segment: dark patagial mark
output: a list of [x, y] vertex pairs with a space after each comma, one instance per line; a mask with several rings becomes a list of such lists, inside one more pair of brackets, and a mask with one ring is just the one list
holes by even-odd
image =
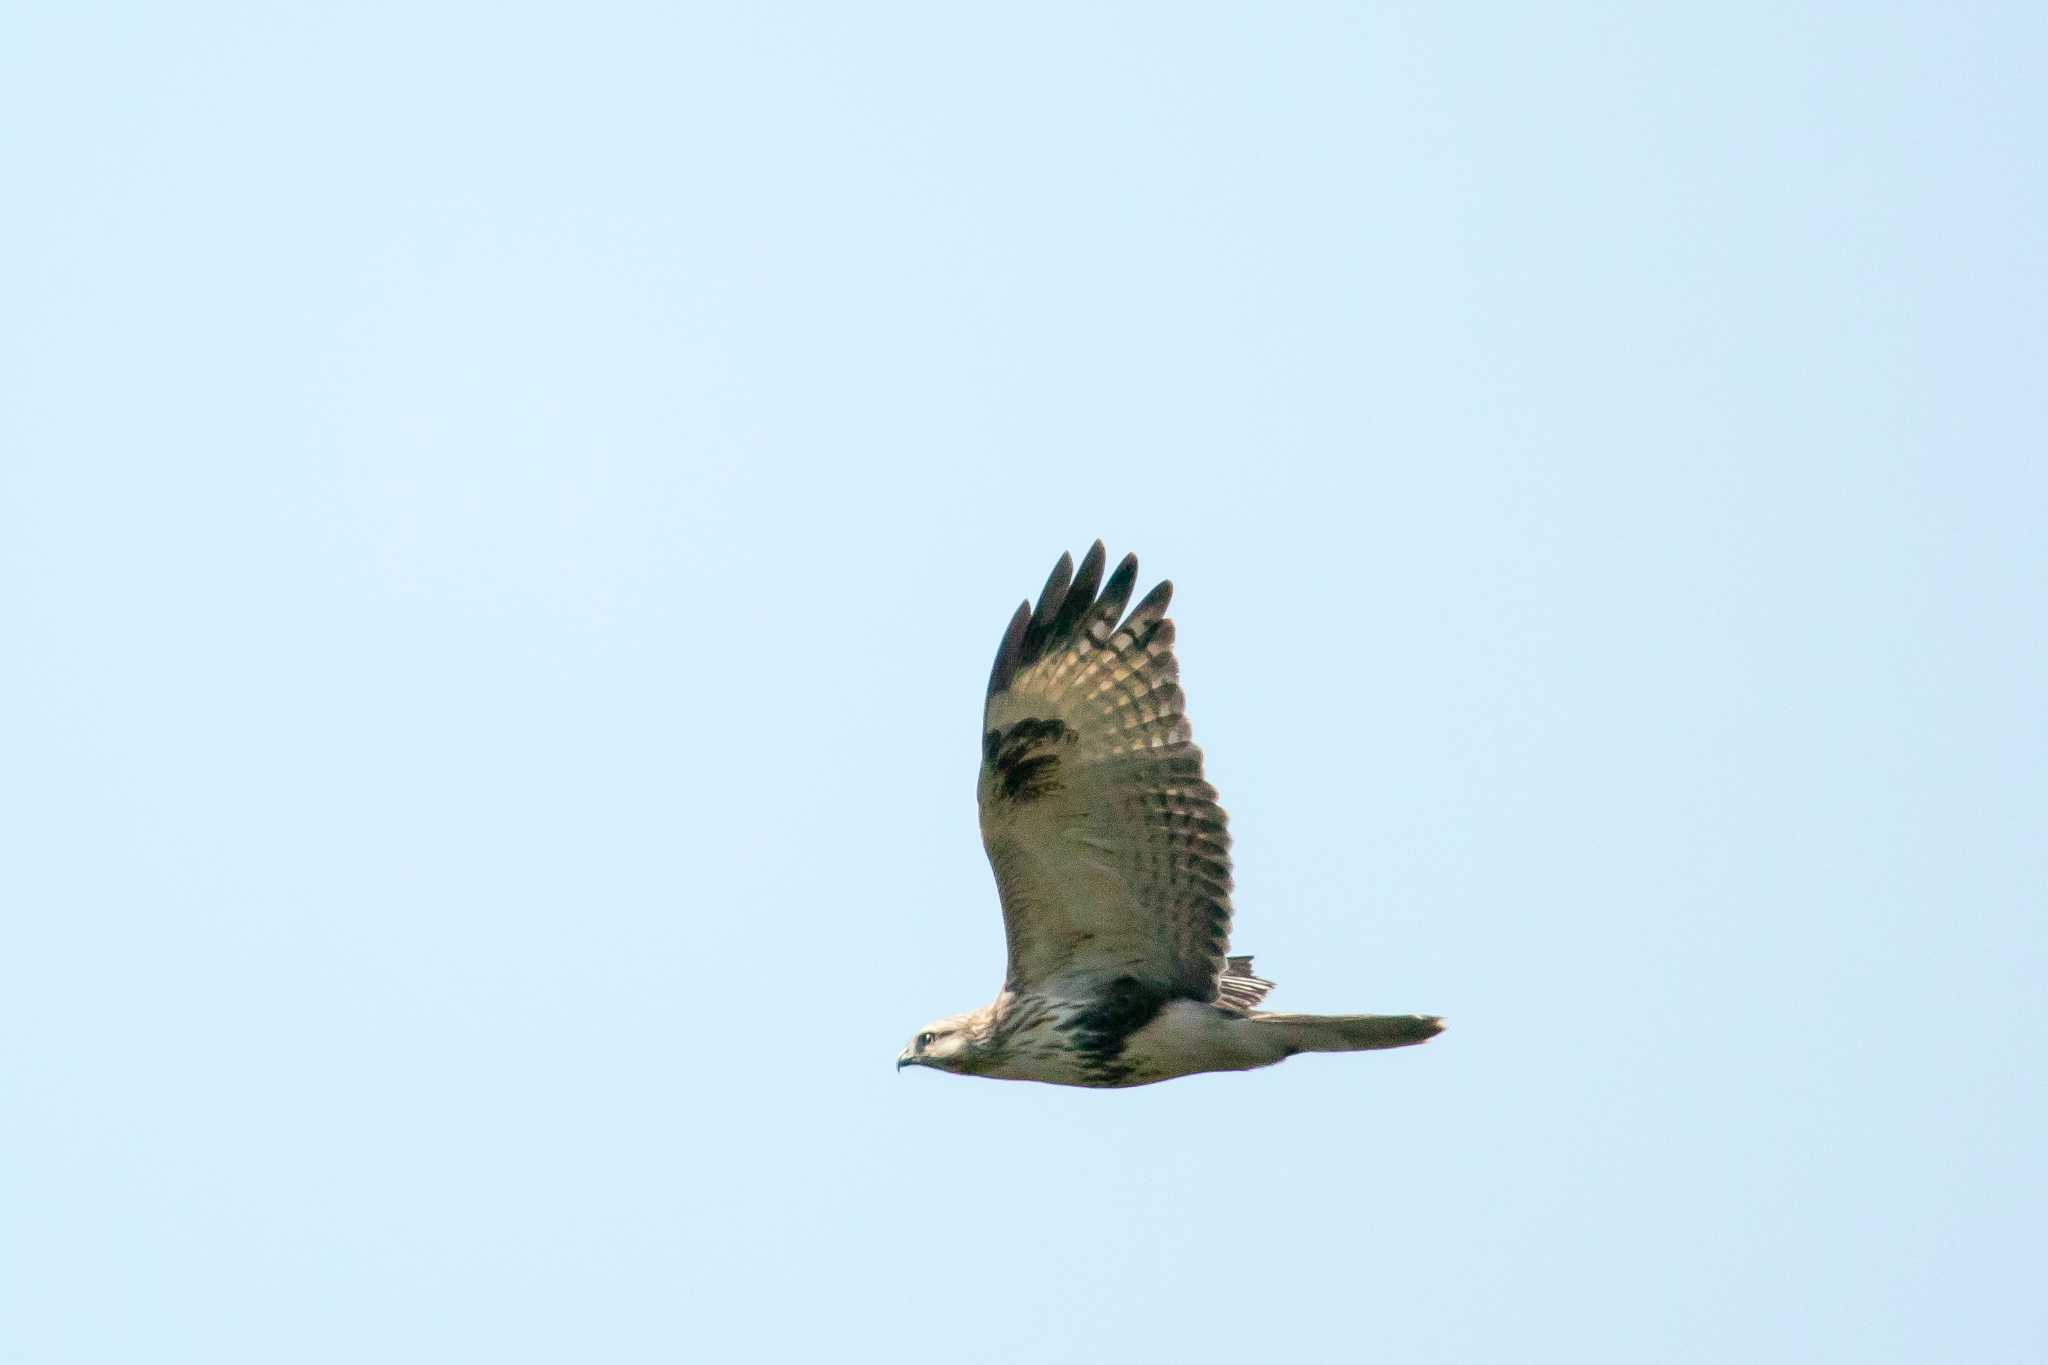
[[1003, 797], [1015, 801], [1035, 800], [1057, 789], [1058, 748], [1077, 739], [1076, 732], [1057, 719], [1027, 718], [1003, 729], [987, 731], [984, 736], [984, 758]]
[[1071, 1047], [1080, 1054], [1090, 1084], [1117, 1086], [1130, 1078], [1134, 1068], [1121, 1060], [1128, 1038], [1156, 1018], [1170, 997], [1170, 992], [1127, 975], [1112, 980], [1088, 1006], [1059, 1024], [1060, 1031], [1071, 1035]]

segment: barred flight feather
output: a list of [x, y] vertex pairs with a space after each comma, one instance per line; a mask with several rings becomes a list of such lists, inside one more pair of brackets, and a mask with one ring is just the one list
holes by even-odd
[[[1061, 973], [1110, 979], [1127, 972], [1175, 997], [1235, 1006], [1246, 993], [1222, 988], [1231, 911], [1228, 824], [1192, 739], [1175, 655], [1170, 582], [1159, 582], [1124, 615], [1137, 575], [1136, 556], [1127, 556], [1104, 582], [1104, 548], [1098, 540], [1076, 569], [1067, 555], [1054, 566], [1035, 605], [1021, 603], [997, 651], [985, 706], [979, 803], [984, 840], [1002, 892], [1010, 956], [1009, 989], [1024, 991]], [[1085, 875], [1066, 879], [1053, 870], [1073, 866]]]

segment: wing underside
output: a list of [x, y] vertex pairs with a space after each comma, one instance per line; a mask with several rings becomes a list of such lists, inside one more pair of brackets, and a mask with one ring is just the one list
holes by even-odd
[[1021, 604], [996, 655], [985, 706], [978, 796], [983, 837], [1002, 901], [1009, 949], [1008, 989], [1029, 990], [1065, 976], [1104, 981], [1127, 975], [1164, 993], [1249, 1009], [1267, 987], [1249, 974], [1249, 959], [1225, 960], [1231, 916], [1228, 827], [1187, 722], [1167, 610], [1172, 585], [1163, 581], [1125, 614], [1136, 579], [1137, 559], [1128, 555], [1104, 582], [1105, 548], [1097, 541], [1077, 568], [1063, 554], [1035, 607]]

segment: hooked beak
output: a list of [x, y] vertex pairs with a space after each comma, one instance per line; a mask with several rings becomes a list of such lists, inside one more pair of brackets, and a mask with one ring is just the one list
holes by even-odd
[[896, 1070], [899, 1072], [907, 1066], [915, 1064], [915, 1058], [907, 1052], [900, 1054], [896, 1062]]

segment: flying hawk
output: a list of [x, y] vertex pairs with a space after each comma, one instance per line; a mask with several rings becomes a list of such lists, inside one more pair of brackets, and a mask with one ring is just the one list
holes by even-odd
[[1226, 820], [1190, 735], [1167, 612], [1172, 584], [1162, 581], [1125, 615], [1136, 578], [1137, 558], [1128, 555], [1104, 583], [1105, 547], [1097, 540], [1078, 567], [1063, 553], [1035, 606], [1020, 604], [997, 651], [985, 702], [978, 795], [981, 831], [1002, 904], [1008, 947], [1006, 982], [991, 1005], [925, 1025], [896, 1062], [968, 1075], [1094, 1087], [1132, 1087], [1196, 1073], [1258, 1068], [1304, 1051], [1337, 1052], [1398, 1047], [1427, 1041], [1443, 1027], [1435, 1016], [1274, 1014], [1256, 1008], [1273, 984], [1252, 974], [1250, 957], [1228, 956], [1231, 875]]

